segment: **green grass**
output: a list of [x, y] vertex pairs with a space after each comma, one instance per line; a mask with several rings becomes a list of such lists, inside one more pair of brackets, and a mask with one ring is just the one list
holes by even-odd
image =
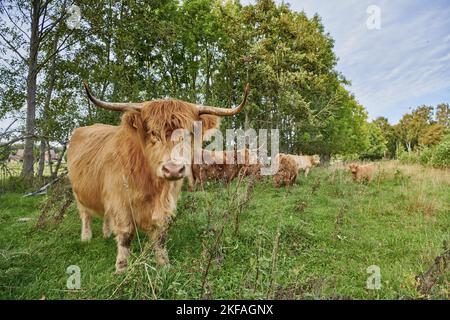
[[[415, 276], [424, 272], [433, 264], [435, 257], [444, 252], [443, 242], [450, 239], [450, 172], [388, 163], [382, 166], [376, 179], [369, 185], [352, 183], [347, 171], [337, 168], [320, 168], [313, 170], [308, 179], [299, 176], [296, 185], [288, 189], [275, 189], [269, 181], [255, 184], [252, 193], [245, 183], [239, 187], [235, 184], [228, 188], [215, 184], [205, 187], [206, 192], [184, 193], [178, 204], [177, 217], [169, 232], [167, 243], [171, 264], [164, 267], [156, 265], [145, 235], [140, 233], [141, 247], [136, 239], [133, 243], [131, 265], [127, 274], [118, 276], [114, 274], [116, 247], [114, 239], [103, 239], [101, 235], [101, 220], [95, 219], [93, 226], [93, 238], [90, 243], [80, 243], [80, 222], [74, 204], [70, 208], [61, 224], [39, 229], [35, 227], [43, 197], [23, 198], [21, 194], [9, 193], [0, 196], [0, 298], [7, 299], [103, 299], [188, 299], [192, 298], [237, 299], [263, 299], [267, 298], [288, 299], [395, 299], [412, 298], [449, 299], [449, 271], [444, 272], [427, 296], [422, 296], [416, 289]], [[68, 290], [66, 268], [75, 264], [81, 268], [81, 290]], [[372, 264], [381, 268], [381, 290], [366, 289], [367, 269]], [[242, 198], [251, 194], [249, 203], [242, 204]], [[205, 272], [209, 259], [211, 263], [205, 282]], [[19, 222], [22, 217], [32, 217], [31, 221]], [[239, 203], [243, 208], [236, 223]], [[224, 234], [219, 236], [223, 225]]]

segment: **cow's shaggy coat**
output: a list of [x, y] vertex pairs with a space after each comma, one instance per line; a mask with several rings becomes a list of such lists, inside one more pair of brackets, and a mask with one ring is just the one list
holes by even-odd
[[202, 161], [204, 162], [207, 156], [210, 160], [214, 159], [214, 163], [192, 164], [192, 175], [188, 176], [189, 189], [191, 192], [198, 183], [201, 187], [205, 181], [221, 181], [227, 184], [237, 177], [241, 171], [249, 165], [250, 150], [246, 149], [235, 151], [236, 150], [221, 151], [215, 151], [202, 150]]
[[273, 179], [275, 187], [289, 186], [294, 184], [298, 174], [298, 170], [296, 161], [289, 155], [280, 153], [276, 156], [276, 161], [278, 161], [278, 171], [274, 174]]
[[298, 170], [303, 170], [304, 172], [304, 176], [307, 177], [311, 169], [316, 166], [320, 164], [320, 157], [317, 155], [304, 155], [306, 156], [298, 155], [289, 155], [296, 161]]
[[373, 179], [375, 172], [375, 165], [373, 164], [360, 165], [356, 164], [351, 164], [350, 163], [349, 168], [352, 174], [352, 177], [355, 182], [361, 182], [365, 181], [370, 183]]
[[164, 237], [180, 194], [183, 179], [188, 173], [191, 159], [173, 159], [171, 152], [179, 141], [171, 141], [173, 130], [184, 129], [193, 134], [195, 121], [202, 121], [203, 132], [219, 126], [219, 115], [229, 116], [240, 111], [245, 103], [248, 93], [247, 86], [243, 102], [239, 107], [232, 110], [222, 108], [204, 107], [178, 100], [159, 100], [135, 104], [102, 102], [94, 97], [86, 84], [86, 91], [90, 100], [99, 107], [112, 110], [124, 111], [120, 125], [116, 126], [98, 124], [74, 130], [71, 138], [67, 156], [69, 175], [82, 222], [82, 240], [87, 241], [92, 238], [91, 221], [93, 214], [104, 218], [103, 231], [105, 238], [112, 233], [116, 236], [118, 252], [116, 262], [116, 273], [125, 269], [132, 239], [138, 228], [148, 233], [150, 238], [154, 244], [157, 261], [162, 264], [168, 263], [168, 258], [164, 243]]

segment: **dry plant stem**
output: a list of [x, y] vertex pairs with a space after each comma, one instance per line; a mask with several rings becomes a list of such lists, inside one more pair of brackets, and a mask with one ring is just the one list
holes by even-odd
[[280, 231], [280, 227], [278, 224], [277, 229], [275, 236], [271, 260], [272, 261], [271, 272], [270, 284], [269, 285], [267, 295], [267, 299], [273, 298], [272, 296], [274, 280], [276, 271], [277, 260], [279, 247]]

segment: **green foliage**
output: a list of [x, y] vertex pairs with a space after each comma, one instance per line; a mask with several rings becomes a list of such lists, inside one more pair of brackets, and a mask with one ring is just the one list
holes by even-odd
[[448, 117], [449, 113], [447, 104], [441, 104], [435, 107], [429, 106], [422, 106], [418, 107], [411, 112], [404, 115], [400, 121], [394, 128], [399, 141], [410, 151], [414, 150], [416, 147], [437, 145], [442, 138], [450, 128], [448, 125]]
[[361, 153], [361, 159], [367, 159], [374, 160], [383, 158], [384, 155], [387, 150], [387, 142], [385, 137], [380, 127], [373, 123], [368, 123], [368, 145], [366, 149]]
[[445, 125], [437, 123], [433, 124], [431, 124], [428, 128], [424, 129], [420, 137], [419, 136], [419, 141], [420, 145], [425, 146], [432, 146], [436, 145], [441, 141], [445, 134], [450, 129], [445, 126]]
[[401, 163], [406, 164], [414, 164], [419, 163], [419, 156], [418, 152], [410, 151], [409, 152], [405, 150], [405, 149], [403, 146], [399, 145], [399, 146], [397, 149], [397, 158]]
[[429, 164], [434, 153], [434, 152], [433, 148], [431, 148], [425, 147], [420, 150], [419, 156], [419, 160], [420, 164], [425, 165]]
[[394, 127], [390, 124], [387, 118], [383, 117], [379, 117], [372, 122], [376, 127], [380, 128], [383, 136], [386, 141], [386, 148], [387, 146], [386, 155], [387, 157], [391, 158], [395, 157], [396, 153], [396, 149], [398, 144], [398, 138], [396, 135]]
[[450, 128], [450, 108], [448, 103], [442, 103], [436, 106], [436, 123], [444, 126], [448, 128]]
[[450, 167], [450, 135], [446, 135], [439, 144], [433, 147], [424, 147], [407, 153], [404, 149], [400, 149], [398, 153], [398, 158], [402, 163], [415, 164], [419, 163], [423, 165], [427, 165], [444, 168]]
[[[278, 128], [280, 132], [281, 150], [286, 152], [331, 154], [361, 152], [368, 136], [364, 125], [368, 114], [345, 87], [349, 82], [335, 70], [337, 59], [333, 51], [334, 40], [327, 34], [319, 16], [308, 18], [304, 12], [295, 12], [286, 4], [277, 4], [272, 0], [261, 0], [249, 5], [242, 5], [237, 1], [202, 0], [120, 1], [77, 1], [82, 13], [82, 25], [71, 33], [64, 23], [56, 24], [40, 47], [39, 57], [48, 62], [41, 71], [38, 82], [37, 103], [37, 121], [38, 131], [53, 141], [64, 142], [74, 127], [98, 122], [116, 124], [120, 115], [89, 106], [80, 82], [87, 80], [100, 99], [114, 101], [138, 101], [164, 97], [178, 98], [197, 103], [227, 107], [239, 103], [244, 85], [248, 82], [252, 88], [249, 107], [236, 117], [223, 119], [223, 128]], [[10, 74], [4, 74], [11, 81], [3, 86], [2, 103], [14, 106], [24, 103], [24, 79]], [[63, 51], [53, 55], [55, 46], [59, 47], [69, 33], [71, 40]], [[50, 18], [57, 15], [57, 7]]]
[[[222, 128], [280, 129], [281, 151], [300, 154], [320, 154], [326, 157], [337, 154], [357, 154], [364, 159], [378, 159], [384, 156], [396, 157], [396, 146], [400, 143], [410, 151], [427, 146], [436, 146], [449, 129], [450, 111], [448, 104], [442, 103], [435, 107], [421, 106], [404, 116], [396, 126], [391, 125], [386, 118], [381, 117], [367, 124], [367, 112], [347, 88], [350, 83], [336, 69], [337, 58], [334, 52], [334, 41], [325, 29], [319, 16], [308, 18], [304, 12], [295, 12], [284, 2], [279, 4], [272, 0], [260, 0], [245, 6], [237, 1], [203, 0], [113, 1], [77, 1], [82, 13], [82, 23], [79, 29], [69, 30], [65, 23], [56, 23], [46, 36], [39, 48], [39, 60], [44, 62], [38, 78], [36, 121], [37, 132], [52, 142], [64, 145], [74, 127], [96, 123], [117, 124], [121, 114], [98, 109], [88, 103], [81, 85], [82, 80], [88, 81], [99, 99], [114, 101], [138, 101], [169, 97], [184, 99], [196, 103], [227, 107], [239, 103], [244, 85], [249, 82], [252, 88], [248, 106], [239, 116], [222, 119]], [[17, 57], [11, 60], [11, 67], [0, 62], [0, 78], [5, 79], [0, 86], [0, 119], [8, 112], [21, 109], [26, 99], [26, 64]], [[10, 10], [19, 2], [25, 12], [31, 8], [28, 2], [8, 0], [6, 5]], [[50, 8], [49, 21], [56, 21], [63, 4]], [[24, 36], [18, 31], [14, 41], [25, 41]], [[0, 31], [6, 34], [12, 29], [5, 25]], [[63, 44], [64, 50], [54, 50]], [[6, 46], [0, 41], [0, 49]], [[27, 26], [28, 21], [19, 21]]]
[[360, 159], [360, 155], [356, 153], [349, 153], [345, 154], [339, 155], [334, 155], [331, 159], [331, 161], [332, 163], [337, 162], [351, 162], [356, 161]]
[[14, 176], [10, 170], [4, 171], [0, 178], [0, 198], [3, 194], [10, 193], [19, 193], [23, 194], [30, 191], [34, 191], [37, 188], [41, 187], [45, 180], [38, 180], [38, 179], [31, 181], [20, 176]]
[[442, 141], [441, 143], [436, 146], [433, 150], [432, 156], [431, 157], [429, 161], [429, 164], [436, 167], [450, 167], [450, 135], [447, 135]]
[[394, 173], [394, 176], [393, 180], [396, 186], [397, 185], [405, 185], [409, 182], [411, 177], [404, 174], [401, 170], [397, 169], [396, 169]]

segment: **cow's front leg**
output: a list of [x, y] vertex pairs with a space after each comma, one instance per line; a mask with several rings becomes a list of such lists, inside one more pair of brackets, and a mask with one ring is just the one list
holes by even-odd
[[106, 216], [105, 216], [103, 221], [103, 225], [102, 229], [103, 233], [103, 236], [105, 239], [110, 237], [112, 232], [111, 229], [111, 221], [110, 217]]
[[116, 235], [117, 248], [116, 269], [116, 274], [122, 273], [126, 268], [128, 263], [128, 259], [130, 252], [131, 242], [133, 237], [131, 233], [123, 233], [121, 232]]
[[82, 222], [82, 224], [81, 241], [86, 242], [86, 241], [90, 241], [92, 237], [92, 232], [91, 228], [92, 218], [90, 214], [84, 208], [80, 208], [80, 215]]
[[304, 174], [305, 178], [308, 176], [310, 168], [308, 166], [305, 170]]
[[169, 259], [167, 251], [165, 245], [165, 239], [167, 232], [168, 227], [168, 223], [164, 223], [164, 224], [156, 226], [152, 230], [149, 235], [154, 247], [155, 257], [158, 264], [163, 265], [169, 264]]
[[193, 192], [194, 188], [194, 181], [195, 181], [193, 176], [192, 175], [192, 174], [188, 176], [188, 192]]

